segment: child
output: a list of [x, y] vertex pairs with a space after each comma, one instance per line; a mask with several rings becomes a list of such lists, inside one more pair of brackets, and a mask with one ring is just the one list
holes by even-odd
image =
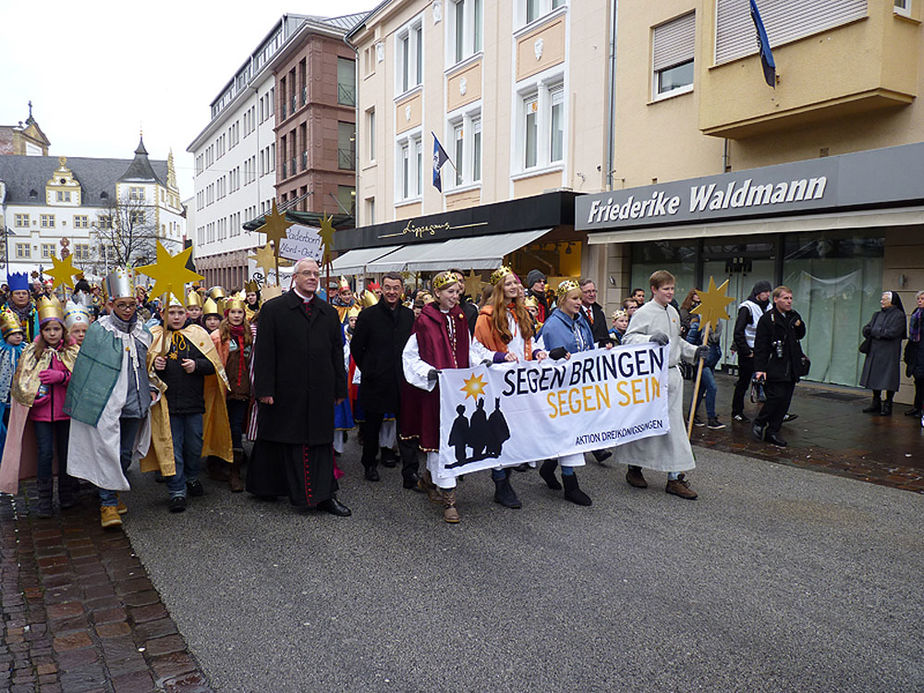
[[0, 455], [5, 443], [9, 418], [10, 395], [13, 376], [16, 370], [20, 356], [24, 348], [23, 341], [23, 330], [17, 316], [10, 311], [4, 310], [0, 314], [0, 328], [4, 341], [0, 348]]
[[65, 324], [70, 342], [78, 347], [82, 344], [90, 323], [90, 318], [89, 311], [81, 305], [69, 300], [66, 307], [65, 316]]
[[203, 303], [201, 295], [197, 291], [193, 290], [188, 293], [187, 298], [187, 310], [189, 323], [190, 322], [197, 325], [202, 326], [202, 309]]
[[34, 342], [23, 349], [12, 383], [12, 397], [15, 402], [10, 427], [10, 445], [4, 449], [3, 467], [19, 476], [22, 453], [22, 438], [27, 420], [33, 422], [38, 450], [37, 471], [38, 504], [37, 517], [47, 518], [53, 515], [54, 457], [56, 445], [59, 468], [58, 496], [61, 509], [73, 507], [77, 501], [78, 481], [66, 473], [69, 426], [69, 417], [63, 412], [67, 389], [77, 352], [76, 348], [68, 343], [62, 307], [58, 301], [42, 298], [38, 305], [39, 333]]
[[614, 340], [616, 344], [621, 344], [629, 323], [629, 316], [627, 311], [619, 309], [612, 314], [612, 319], [613, 323], [609, 333], [610, 338]]
[[219, 328], [222, 318], [218, 305], [212, 298], [207, 298], [204, 303], [202, 311], [203, 315], [203, 325], [206, 331], [210, 334]]

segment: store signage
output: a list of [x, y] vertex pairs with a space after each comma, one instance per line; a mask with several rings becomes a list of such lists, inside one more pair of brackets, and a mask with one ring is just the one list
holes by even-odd
[[903, 146], [785, 164], [713, 176], [582, 196], [575, 200], [575, 229], [589, 231], [764, 216], [818, 212], [835, 208], [880, 205], [884, 203], [919, 202], [923, 194], [919, 182], [924, 171], [921, 161], [924, 151], [921, 144]]
[[400, 231], [380, 235], [377, 237], [382, 239], [389, 238], [397, 238], [404, 237], [409, 235], [416, 239], [420, 239], [426, 236], [432, 236], [436, 235], [438, 231], [445, 231], [474, 228], [482, 226], [487, 226], [489, 222], [481, 222], [458, 225], [452, 225], [448, 222], [438, 223], [433, 223], [417, 226], [412, 218]]

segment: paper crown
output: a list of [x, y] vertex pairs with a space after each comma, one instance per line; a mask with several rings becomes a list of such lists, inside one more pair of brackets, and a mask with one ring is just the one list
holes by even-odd
[[166, 302], [166, 308], [175, 307], [181, 307], [185, 309], [186, 307], [182, 301], [174, 293], [170, 292], [165, 296]]
[[450, 271], [444, 271], [437, 275], [433, 280], [433, 290], [438, 291], [443, 289], [450, 285], [458, 282], [456, 275]]
[[495, 285], [503, 279], [508, 275], [513, 274], [513, 270], [508, 266], [502, 266], [493, 272], [490, 278], [490, 284]]
[[627, 311], [619, 309], [612, 313], [611, 319], [614, 321], [623, 317], [627, 317], [628, 315]]
[[122, 267], [118, 267], [107, 276], [104, 280], [104, 289], [108, 298], [112, 300], [119, 298], [134, 297], [134, 274], [132, 270]]
[[0, 314], [0, 330], [4, 339], [15, 332], [24, 332], [17, 316], [10, 310], [4, 309]]
[[261, 296], [264, 302], [277, 297], [281, 296], [283, 292], [281, 287], [277, 285], [264, 285], [261, 292]]
[[30, 291], [30, 284], [28, 274], [24, 272], [16, 272], [14, 273], [8, 273], [7, 278], [7, 283], [11, 291], [22, 290]]
[[214, 315], [222, 315], [217, 304], [216, 301], [211, 298], [207, 298], [203, 305], [203, 316]]
[[577, 281], [573, 280], [566, 280], [561, 282], [558, 286], [557, 291], [557, 295], [559, 298], [563, 297], [573, 290], [580, 290], [580, 286]]
[[524, 298], [524, 304], [526, 307], [537, 308], [538, 310], [539, 304], [538, 300], [535, 296], [531, 295]]
[[224, 290], [220, 285], [216, 285], [208, 290], [208, 296], [216, 301], [216, 302], [226, 297]]
[[347, 318], [354, 318], [358, 317], [361, 311], [359, 307], [355, 305], [347, 311]]
[[203, 305], [202, 296], [196, 291], [190, 291], [187, 295], [186, 303], [186, 307], [196, 306], [201, 308]]
[[363, 307], [370, 307], [377, 304], [380, 298], [373, 292], [367, 289], [362, 294], [361, 302]]
[[366, 284], [366, 288], [373, 291], [381, 289], [380, 285], [376, 282], [373, 281]]
[[50, 299], [44, 296], [39, 299], [37, 304], [39, 323], [42, 326], [51, 320], [57, 320], [63, 324], [64, 322], [64, 311], [60, 302], [56, 299]]
[[87, 308], [92, 304], [92, 296], [88, 293], [84, 291], [79, 290], [73, 294], [73, 302], [79, 306]]
[[239, 294], [233, 294], [225, 303], [225, 312], [229, 311], [233, 309], [245, 311], [247, 307], [243, 296]]
[[339, 278], [339, 289], [342, 290], [350, 291], [352, 290], [350, 285], [346, 278], [342, 274]]
[[90, 322], [90, 314], [86, 307], [73, 301], [69, 300], [66, 305], [64, 316], [65, 327], [70, 330], [76, 325], [81, 324], [89, 326]]
[[251, 279], [245, 283], [244, 289], [246, 293], [257, 293], [259, 290], [259, 286], [255, 280]]

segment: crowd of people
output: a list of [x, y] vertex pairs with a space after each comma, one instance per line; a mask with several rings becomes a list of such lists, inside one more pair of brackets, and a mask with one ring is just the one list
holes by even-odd
[[[119, 494], [130, 489], [126, 473], [133, 461], [165, 486], [168, 511], [178, 513], [205, 491], [200, 473], [269, 502], [285, 496], [294, 506], [348, 517], [352, 512], [336, 498], [346, 437], [358, 426], [363, 478], [380, 482], [379, 467], [401, 467], [402, 484], [440, 506], [445, 522], [458, 523], [457, 478], [439, 465], [439, 371], [481, 364], [567, 358], [580, 351], [651, 342], [668, 347], [670, 433], [618, 446], [615, 459], [626, 466], [626, 482], [634, 488], [647, 488], [644, 470], [666, 473], [665, 492], [688, 500], [698, 497], [686, 476], [695, 466], [683, 412], [683, 364], [689, 378], [702, 365], [692, 424], [720, 431], [714, 371], [721, 357], [722, 323], [705, 329], [696, 310], [702, 292], [693, 288], [678, 305], [675, 278], [664, 269], [651, 275], [647, 291], [637, 287], [607, 320], [593, 279], [564, 280], [552, 292], [542, 271], [530, 270], [524, 284], [510, 267], [497, 268], [479, 297], [466, 296], [464, 274], [456, 268], [436, 274], [427, 289], [409, 290], [401, 274], [389, 272], [356, 295], [344, 277], [322, 286], [318, 263], [306, 258], [295, 265], [290, 290], [250, 283], [231, 296], [221, 287], [195, 287], [184, 296], [149, 297], [128, 269], [116, 269], [98, 287], [81, 280], [63, 302], [47, 286], [13, 273], [8, 278], [0, 320], [1, 491], [16, 492], [20, 477], [37, 476], [38, 516], [53, 515], [55, 471], [59, 506], [63, 511], [77, 502], [81, 479], [97, 486], [102, 526], [117, 527], [128, 508]], [[759, 281], [737, 310], [731, 335], [739, 369], [730, 412], [735, 423], [751, 424], [754, 436], [773, 445], [786, 446], [779, 432], [787, 419], [794, 387], [811, 366], [800, 345], [807, 331], [789, 288]], [[866, 359], [861, 383], [874, 392], [867, 412], [889, 416], [898, 382], [902, 340], [909, 337], [903, 356], [916, 387], [911, 415], [920, 416], [924, 402], [924, 292], [919, 292], [908, 330], [898, 293], [883, 292], [881, 307], [863, 330]], [[545, 484], [579, 507], [593, 504], [590, 496], [579, 484], [576, 469], [585, 464], [582, 453], [491, 470], [495, 502], [512, 510], [523, 506], [512, 484], [514, 473], [536, 467]], [[747, 392], [762, 404], [753, 422], [743, 412]], [[615, 452], [602, 448], [591, 453], [601, 464]], [[248, 460], [244, 440], [254, 441]]]

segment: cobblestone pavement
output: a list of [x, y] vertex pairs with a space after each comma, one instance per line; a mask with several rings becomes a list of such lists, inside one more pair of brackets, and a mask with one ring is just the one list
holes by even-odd
[[95, 492], [85, 488], [81, 495], [81, 505], [48, 519], [36, 519], [29, 507], [34, 503], [35, 483], [26, 482], [18, 496], [0, 495], [0, 588], [2, 592], [2, 637], [0, 641], [0, 690], [74, 693], [80, 691], [210, 691], [209, 684], [188, 649], [123, 531], [101, 529]]
[[[727, 428], [715, 431], [704, 428], [694, 428], [693, 441], [695, 445], [838, 475], [924, 494], [924, 430], [918, 417], [903, 416], [910, 406], [896, 404], [892, 416], [884, 417], [861, 413], [861, 409], [870, 402], [869, 390], [799, 383], [789, 411], [799, 418], [784, 425], [781, 434], [789, 446], [780, 448], [756, 440], [751, 434], [751, 423], [732, 423], [730, 415], [730, 405], [735, 379], [718, 373], [717, 415]], [[753, 419], [759, 406], [746, 401], [745, 414]], [[688, 381], [685, 385], [687, 412], [692, 386]], [[700, 405], [700, 415], [705, 421], [705, 407]]]

